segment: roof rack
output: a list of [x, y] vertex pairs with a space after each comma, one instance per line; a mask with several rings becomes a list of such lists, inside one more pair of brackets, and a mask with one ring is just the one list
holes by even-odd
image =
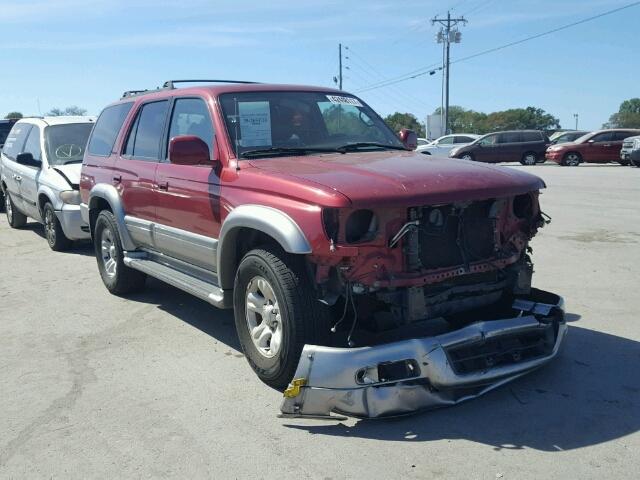
[[168, 80], [163, 84], [163, 88], [170, 89], [174, 89], [176, 83], [225, 83], [248, 84], [255, 84], [260, 83], [254, 81], [232, 80], [208, 79], [193, 79], [189, 80]]
[[147, 93], [148, 92], [152, 90], [145, 89], [143, 90], [135, 90], [125, 91], [122, 96], [121, 98], [126, 98], [135, 96]]

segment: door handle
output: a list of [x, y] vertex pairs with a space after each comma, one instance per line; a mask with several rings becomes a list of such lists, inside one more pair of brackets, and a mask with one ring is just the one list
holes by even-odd
[[611, 144], [604, 144], [603, 147], [611, 147]]
[[158, 183], [158, 189], [163, 190], [168, 190], [168, 186], [169, 186], [168, 182], [162, 182]]
[[122, 176], [120, 175], [117, 175], [113, 176], [113, 182], [116, 183], [120, 183], [122, 180]]
[[22, 177], [18, 175], [14, 175], [13, 178], [15, 181], [20, 182], [22, 181]]

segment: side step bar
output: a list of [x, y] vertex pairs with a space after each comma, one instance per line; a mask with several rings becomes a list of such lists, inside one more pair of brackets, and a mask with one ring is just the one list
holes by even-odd
[[223, 290], [218, 286], [212, 283], [204, 281], [170, 267], [144, 257], [131, 255], [125, 253], [124, 262], [128, 267], [138, 270], [206, 301], [219, 308], [232, 308], [232, 292]]

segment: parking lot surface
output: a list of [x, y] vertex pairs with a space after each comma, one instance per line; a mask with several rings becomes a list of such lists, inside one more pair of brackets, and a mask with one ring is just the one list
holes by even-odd
[[640, 467], [640, 274], [640, 169], [613, 165], [566, 168], [546, 164], [534, 167], [512, 166], [539, 174], [549, 185], [541, 198], [542, 209], [554, 219], [533, 241], [534, 286], [565, 296], [570, 330], [561, 356], [549, 366], [483, 397], [459, 406], [385, 421], [314, 421], [276, 418], [282, 394], [261, 384], [240, 352], [231, 311], [222, 311], [158, 281], [149, 280], [146, 292], [121, 299], [109, 294], [101, 283], [91, 247], [85, 243], [66, 253], [54, 253], [48, 249], [41, 227], [32, 222], [22, 230], [10, 230], [3, 213], [0, 226], [0, 478], [372, 478], [463, 478], [467, 479], [588, 478], [636, 478]]

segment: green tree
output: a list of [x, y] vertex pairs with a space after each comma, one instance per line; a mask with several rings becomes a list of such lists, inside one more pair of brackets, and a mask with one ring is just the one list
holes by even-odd
[[[480, 112], [453, 105], [449, 107], [449, 127], [452, 133], [474, 133], [481, 134], [487, 132], [485, 123], [486, 123], [487, 114]], [[434, 114], [439, 115], [441, 111], [439, 106], [434, 112]]]
[[5, 119], [19, 119], [23, 118], [23, 114], [21, 112], [15, 111], [11, 111], [13, 112], [9, 112], [5, 117]]
[[391, 129], [395, 132], [399, 132], [402, 128], [406, 128], [415, 131], [419, 137], [424, 137], [426, 133], [424, 125], [411, 113], [404, 113], [396, 112], [384, 118], [384, 120]]
[[74, 105], [68, 107], [63, 110], [57, 107], [52, 109], [45, 114], [48, 116], [79, 116], [86, 115], [87, 111], [84, 109]]
[[486, 118], [485, 123], [486, 131], [517, 130], [531, 129], [536, 130], [555, 130], [560, 128], [559, 119], [547, 113], [542, 109], [530, 106], [526, 108], [520, 108], [512, 109], [490, 113]]
[[603, 125], [603, 128], [640, 128], [640, 98], [634, 98], [623, 101], [620, 106], [618, 112], [611, 115], [609, 122]]

